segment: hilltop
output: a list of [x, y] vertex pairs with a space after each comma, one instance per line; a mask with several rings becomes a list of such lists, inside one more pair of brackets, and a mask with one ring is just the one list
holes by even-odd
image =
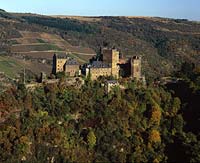
[[169, 75], [175, 70], [179, 69], [181, 64], [186, 61], [198, 64], [200, 61], [200, 26], [199, 22], [189, 21], [185, 19], [173, 19], [154, 17], [91, 17], [69, 16], [48, 16], [26, 13], [21, 14], [17, 13], [9, 13], [1, 10], [0, 15], [0, 41], [0, 53], [9, 54], [16, 56], [20, 54], [32, 60], [39, 60], [43, 59], [50, 60], [54, 52], [72, 52], [73, 57], [77, 58], [82, 63], [88, 62], [91, 58], [100, 53], [100, 47], [106, 46], [109, 47], [117, 47], [121, 52], [121, 56], [128, 58], [134, 55], [141, 55], [143, 58], [143, 63], [144, 71], [148, 77], [156, 77]]

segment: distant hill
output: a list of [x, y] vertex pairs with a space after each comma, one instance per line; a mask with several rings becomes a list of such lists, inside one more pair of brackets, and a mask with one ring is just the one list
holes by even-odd
[[[173, 19], [154, 17], [99, 17], [53, 16], [47, 16], [32, 14], [18, 14], [14, 13], [0, 12], [0, 52], [9, 53], [17, 55], [21, 53], [37, 59], [41, 57], [47, 58], [51, 58], [52, 54], [56, 51], [64, 52], [68, 51], [72, 51], [74, 56], [78, 58], [81, 63], [86, 62], [95, 55], [95, 52], [99, 54], [100, 52], [100, 47], [106, 46], [109, 47], [115, 47], [119, 49], [124, 57], [130, 57], [134, 55], [141, 55], [143, 58], [143, 70], [148, 77], [156, 77], [169, 75], [174, 70], [179, 69], [182, 62], [189, 61], [197, 64], [200, 63], [200, 23], [183, 19]], [[29, 38], [26, 36], [28, 35], [32, 36]]]
[[5, 10], [1, 9], [0, 8], [0, 12], [7, 12]]

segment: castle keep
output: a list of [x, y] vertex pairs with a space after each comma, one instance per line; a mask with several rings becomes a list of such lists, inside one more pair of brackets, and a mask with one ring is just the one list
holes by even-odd
[[103, 49], [102, 54], [103, 52], [103, 62], [109, 64], [111, 68], [111, 76], [112, 76], [118, 79], [119, 77], [119, 65], [118, 67], [119, 61], [119, 51], [118, 51], [115, 49]]
[[131, 64], [130, 62], [131, 66], [131, 77], [137, 80], [138, 80], [142, 77], [141, 72], [141, 57], [135, 56], [130, 59]]
[[94, 61], [89, 65], [88, 66], [87, 70], [90, 75], [92, 80], [96, 80], [98, 77], [103, 76], [112, 76], [117, 79], [119, 78], [119, 65], [118, 67], [119, 59], [119, 51], [118, 51], [115, 49], [106, 49], [106, 48], [102, 50], [103, 61]]

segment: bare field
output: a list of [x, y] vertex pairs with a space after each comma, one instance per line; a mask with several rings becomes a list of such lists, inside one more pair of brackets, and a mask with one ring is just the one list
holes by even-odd
[[57, 53], [65, 53], [65, 51], [37, 51], [35, 52], [19, 52], [15, 54], [17, 54], [29, 57], [35, 59], [46, 59], [51, 60], [52, 59], [54, 54]]
[[92, 22], [96, 22], [101, 21], [101, 18], [99, 17], [91, 17], [87, 16], [89, 17], [85, 16], [72, 16], [58, 15], [52, 15], [52, 17], [56, 18], [60, 18], [64, 19], [68, 18], [69, 19], [75, 19], [81, 21]]
[[31, 44], [33, 45], [29, 44], [19, 44], [15, 45], [11, 47], [11, 51], [14, 53], [21, 52], [25, 52], [40, 51], [45, 51], [52, 50], [57, 51], [55, 50], [59, 51], [63, 50], [62, 49], [55, 45], [51, 44]]
[[[13, 40], [20, 44], [29, 44], [42, 43], [42, 39], [32, 38], [17, 38], [15, 39], [11, 39], [9, 40]], [[44, 43], [45, 43], [44, 39], [43, 42]]]

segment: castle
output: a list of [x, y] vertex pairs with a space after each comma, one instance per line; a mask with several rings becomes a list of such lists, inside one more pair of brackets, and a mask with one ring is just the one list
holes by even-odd
[[[143, 78], [141, 71], [141, 61], [142, 61], [141, 57], [137, 56], [135, 56], [127, 60], [120, 58], [120, 53], [118, 50], [114, 49], [110, 49], [104, 48], [102, 51], [102, 60], [100, 61], [94, 61], [83, 68], [82, 67], [82, 71], [85, 76], [89, 76], [90, 74], [91, 80], [96, 80], [101, 76], [111, 76], [115, 78], [115, 79], [119, 79], [121, 77], [129, 77], [138, 80], [144, 79]], [[64, 72], [69, 76], [73, 77], [74, 76], [80, 75], [80, 66], [76, 60], [67, 56], [65, 53], [65, 55], [61, 54], [55, 54], [53, 57], [53, 66], [52, 73], [55, 74], [59, 72]]]
[[67, 76], [73, 77], [79, 75], [80, 73], [80, 66], [78, 62], [74, 59], [69, 57], [65, 54], [54, 54], [53, 58], [53, 62], [52, 73], [55, 74], [59, 73], [60, 72], [65, 72]]
[[117, 79], [119, 78], [119, 51], [118, 51], [115, 49], [103, 49], [102, 53], [103, 55], [103, 60], [101, 61], [94, 61], [90, 64], [88, 66], [86, 69], [86, 76], [90, 75], [91, 76], [91, 80], [96, 80], [98, 77], [103, 76], [112, 76]]

